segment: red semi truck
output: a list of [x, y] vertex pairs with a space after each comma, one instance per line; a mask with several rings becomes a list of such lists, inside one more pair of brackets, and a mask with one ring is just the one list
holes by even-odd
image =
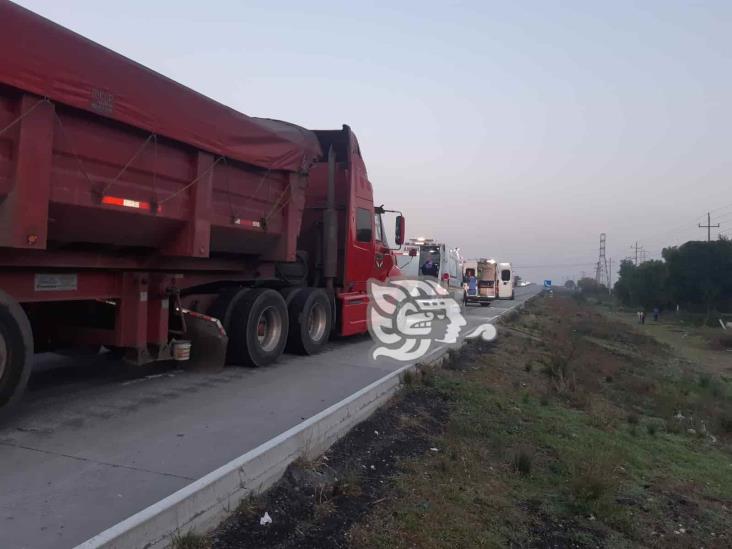
[[[72, 347], [106, 347], [139, 364], [212, 352], [203, 359], [218, 361], [211, 339], [224, 341], [227, 362], [259, 366], [273, 362], [285, 349], [308, 354], [319, 351], [332, 333], [344, 336], [366, 332], [367, 279], [384, 280], [399, 273], [381, 218], [385, 210], [374, 205], [372, 188], [356, 137], [349, 128], [314, 132], [285, 122], [247, 117], [12, 3], [0, 0], [0, 309], [0, 407], [18, 400], [29, 378], [32, 353]], [[395, 244], [400, 245], [404, 234], [404, 217], [396, 216]]]

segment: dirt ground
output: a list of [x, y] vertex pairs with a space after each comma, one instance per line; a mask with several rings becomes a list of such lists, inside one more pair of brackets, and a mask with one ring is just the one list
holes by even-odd
[[[442, 369], [422, 371], [406, 380], [404, 391], [386, 407], [361, 424], [316, 462], [296, 462], [273, 490], [245, 502], [226, 522], [206, 537], [184, 536], [175, 541], [178, 548], [301, 547], [657, 547], [731, 547], [732, 539], [732, 382], [724, 349], [715, 350], [703, 336], [674, 337], [675, 326], [636, 326], [628, 315], [557, 295], [537, 298], [501, 325], [496, 343], [468, 345]], [[273, 519], [269, 525], [259, 525], [265, 511]]]

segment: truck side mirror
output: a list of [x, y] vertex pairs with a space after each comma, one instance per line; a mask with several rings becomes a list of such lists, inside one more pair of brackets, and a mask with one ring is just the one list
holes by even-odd
[[396, 216], [395, 240], [396, 244], [400, 246], [404, 243], [405, 228], [405, 219], [402, 215]]

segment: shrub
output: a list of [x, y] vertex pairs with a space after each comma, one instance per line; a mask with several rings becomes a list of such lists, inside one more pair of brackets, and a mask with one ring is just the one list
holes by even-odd
[[598, 449], [589, 455], [579, 456], [570, 468], [570, 480], [569, 484], [572, 498], [575, 504], [581, 507], [591, 507], [600, 501], [612, 495], [618, 484], [618, 479], [615, 473], [615, 465], [616, 457], [610, 452]]
[[531, 452], [525, 448], [519, 448], [514, 454], [512, 462], [513, 471], [527, 477], [531, 472], [533, 457]]
[[719, 425], [720, 429], [723, 433], [728, 435], [732, 433], [732, 412], [727, 412], [721, 414], [719, 418]]

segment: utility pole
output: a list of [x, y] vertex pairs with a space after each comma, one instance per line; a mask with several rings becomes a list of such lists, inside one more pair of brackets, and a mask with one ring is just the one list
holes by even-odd
[[637, 266], [639, 263], [639, 250], [643, 249], [639, 245], [637, 240], [633, 246], [632, 244], [630, 248], [635, 250], [635, 265]]
[[698, 224], [699, 229], [700, 228], [706, 228], [708, 233], [708, 237], [707, 242], [711, 242], [711, 228], [719, 228], [721, 224], [711, 225], [710, 211], [709, 213], [708, 211], [707, 218], [707, 224], [705, 225]]

